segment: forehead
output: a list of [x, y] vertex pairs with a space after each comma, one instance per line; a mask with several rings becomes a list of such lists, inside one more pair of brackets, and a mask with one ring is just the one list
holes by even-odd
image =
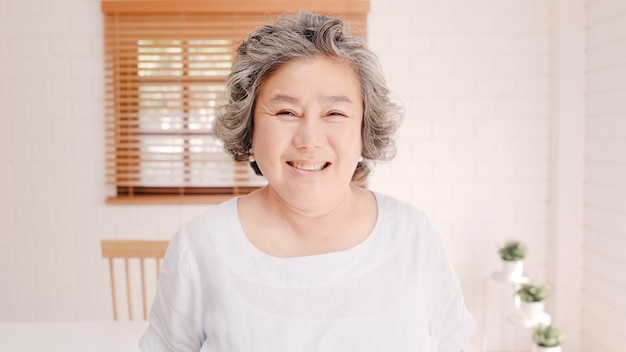
[[302, 58], [292, 59], [281, 65], [271, 73], [264, 78], [260, 88], [259, 95], [265, 95], [273, 93], [278, 93], [282, 94], [291, 92], [293, 93], [298, 91], [298, 87], [302, 88], [302, 92], [310, 92], [316, 89], [324, 91], [331, 95], [342, 92], [344, 94], [358, 94], [360, 97], [361, 86], [360, 77], [358, 73], [348, 61], [326, 56], [316, 56], [311, 58]]

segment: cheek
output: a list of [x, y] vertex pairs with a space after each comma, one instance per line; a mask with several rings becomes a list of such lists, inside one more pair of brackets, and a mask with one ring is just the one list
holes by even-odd
[[260, 123], [255, 126], [252, 138], [252, 147], [255, 158], [261, 158], [265, 155], [269, 154], [273, 154], [281, 148], [286, 142], [288, 133], [285, 131], [270, 124], [264, 123]]
[[335, 129], [330, 132], [333, 136], [333, 140], [340, 145], [345, 149], [356, 150], [360, 153], [363, 144], [360, 126], [344, 129]]
[[259, 119], [255, 117], [254, 120], [254, 127], [252, 135], [252, 140], [251, 140], [253, 148], [254, 149], [259, 145], [265, 144], [264, 140], [267, 139], [267, 133], [268, 129], [265, 123], [264, 123]]

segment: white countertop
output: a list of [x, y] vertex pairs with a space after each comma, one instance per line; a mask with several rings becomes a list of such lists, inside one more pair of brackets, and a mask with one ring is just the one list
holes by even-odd
[[[118, 322], [109, 321], [105, 322], [0, 322], [0, 352], [129, 352], [139, 352], [138, 341], [148, 325], [146, 321], [128, 322]], [[472, 346], [466, 346], [464, 352], [475, 352], [478, 350]]]
[[111, 322], [8, 322], [0, 323], [0, 351], [13, 352], [71, 352], [76, 351], [99, 352], [139, 352], [138, 341], [148, 325], [146, 321], [128, 322]]

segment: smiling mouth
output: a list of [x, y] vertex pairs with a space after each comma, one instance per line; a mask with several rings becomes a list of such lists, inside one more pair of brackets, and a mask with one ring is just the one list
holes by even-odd
[[287, 162], [288, 165], [297, 169], [305, 171], [320, 171], [324, 169], [330, 165], [330, 163], [329, 162], [325, 162], [314, 164], [304, 164], [293, 162]]

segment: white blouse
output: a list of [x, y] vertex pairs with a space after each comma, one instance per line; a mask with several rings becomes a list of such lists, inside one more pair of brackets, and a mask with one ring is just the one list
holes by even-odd
[[439, 237], [424, 214], [412, 206], [388, 196], [375, 193], [378, 207], [378, 218], [372, 233], [362, 242], [347, 250], [318, 255], [290, 258], [278, 258], [262, 252], [252, 245], [244, 233], [238, 218], [236, 198], [227, 201], [185, 224], [172, 239], [163, 263], [157, 291], [149, 319], [149, 327], [140, 340], [141, 351], [421, 351], [459, 352], [469, 340], [476, 328], [474, 320], [466, 308], [459, 282], [446, 256]]

